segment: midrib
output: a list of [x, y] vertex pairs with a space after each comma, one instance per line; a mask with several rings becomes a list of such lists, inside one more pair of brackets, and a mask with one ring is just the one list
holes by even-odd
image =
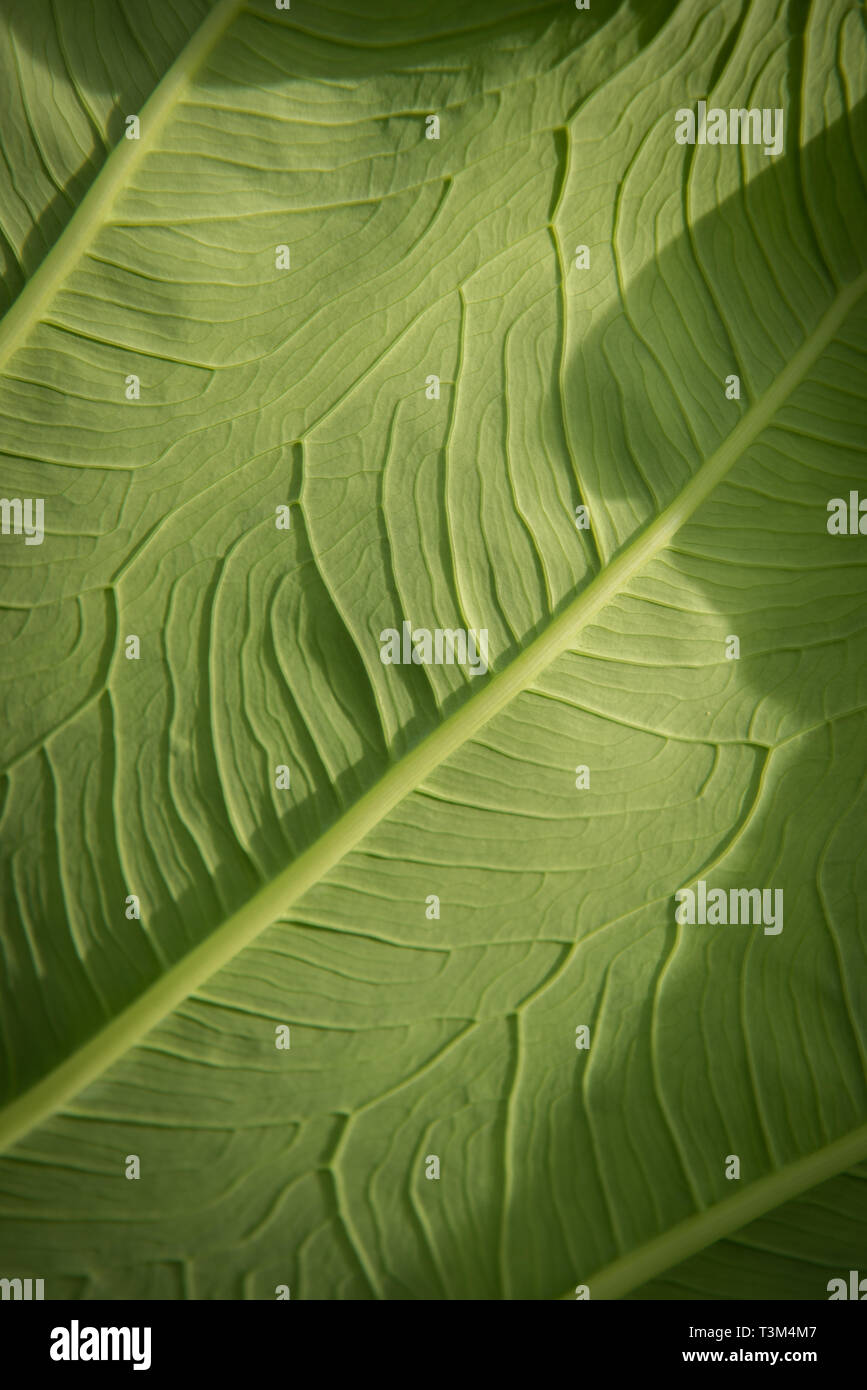
[[383, 775], [324, 835], [271, 881], [74, 1054], [0, 1112], [0, 1151], [14, 1142], [98, 1076], [201, 985], [294, 904], [436, 769], [573, 644], [577, 633], [664, 547], [719, 483], [755, 437], [764, 428], [831, 339], [853, 305], [867, 289], [867, 271], [840, 292], [817, 325], [762, 398], [749, 409], [717, 451], [700, 467], [678, 498], [610, 562], [528, 648]]
[[122, 113], [140, 116], [140, 139], [132, 140], [122, 137], [112, 151], [53, 247], [4, 316], [0, 328], [0, 372], [42, 317], [47, 305], [68, 276], [99, 230], [107, 222], [116, 198], [149, 151], [155, 147], [158, 137], [188, 84], [243, 6], [245, 0], [220, 0], [160, 80], [141, 110]]
[[[751, 1183], [740, 1192], [696, 1214], [590, 1276], [575, 1281], [587, 1285], [591, 1299], [618, 1299], [710, 1245], [859, 1162], [867, 1155], [867, 1129], [866, 1125]], [[574, 1290], [564, 1295], [563, 1299], [575, 1299]]]
[[[68, 1059], [0, 1112], [0, 1150], [6, 1149], [90, 1083], [286, 911], [387, 816], [394, 807], [573, 644], [576, 635], [661, 550], [715, 488], [774, 415], [823, 350], [867, 286], [866, 273], [842, 289], [810, 335], [762, 397], [745, 414], [717, 451], [703, 464], [678, 497], [597, 576], [527, 649], [404, 757], [309, 849], [276, 877]], [[57, 242], [3, 319], [0, 329], [0, 371], [43, 315], [45, 308], [108, 218], [116, 198], [156, 140], [191, 79], [243, 6], [244, 0], [220, 0], [138, 113], [142, 122], [140, 141], [120, 140]], [[796, 1194], [850, 1166], [867, 1153], [867, 1126], [749, 1186], [743, 1193], [695, 1216], [590, 1278], [592, 1296], [614, 1299]]]

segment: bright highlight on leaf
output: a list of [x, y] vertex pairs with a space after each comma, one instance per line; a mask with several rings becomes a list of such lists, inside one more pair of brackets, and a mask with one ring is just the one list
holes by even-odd
[[864, 885], [867, 628], [865, 25], [859, 6], [701, 0], [312, 3], [158, 0], [142, 6], [12, 0], [0, 36], [4, 115], [0, 169], [0, 615], [4, 639], [0, 1018], [0, 1275], [44, 1280], [46, 1298], [290, 1299], [825, 1298], [865, 1262], [867, 1172]]

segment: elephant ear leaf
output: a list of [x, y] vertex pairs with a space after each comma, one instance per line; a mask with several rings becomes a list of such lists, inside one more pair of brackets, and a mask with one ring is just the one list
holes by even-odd
[[863, 886], [865, 718], [865, 31], [852, 5], [738, 7], [704, 0], [580, 8], [538, 3], [276, 5], [259, 0], [74, 7], [13, 3], [0, 51], [7, 106], [0, 177], [5, 316], [0, 323], [4, 681], [0, 1013], [0, 1271], [44, 1278], [47, 1298], [575, 1298], [827, 1298], [828, 1280], [856, 1267], [866, 1152]]

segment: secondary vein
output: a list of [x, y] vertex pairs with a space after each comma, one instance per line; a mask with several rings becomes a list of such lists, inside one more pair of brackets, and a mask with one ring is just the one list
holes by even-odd
[[146, 155], [154, 149], [161, 132], [191, 80], [242, 8], [244, 0], [220, 0], [180, 53], [138, 113], [140, 120], [141, 135], [138, 140], [120, 139], [51, 250], [22, 290], [0, 323], [0, 372], [44, 315], [47, 307], [102, 227], [108, 222], [113, 205]]
[[[459, 749], [515, 697], [531, 687], [536, 677], [573, 644], [576, 636], [671, 539], [724, 478], [818, 358], [867, 287], [867, 272], [843, 287], [798, 351], [718, 448], [697, 471], [679, 496], [595, 577], [527, 648], [398, 762], [294, 862], [268, 882], [240, 908], [66, 1060], [0, 1112], [0, 1150], [6, 1148], [90, 1083], [216, 972], [284, 914], [436, 769]], [[221, 5], [224, 15], [236, 3]]]
[[[736, 1194], [686, 1219], [659, 1236], [581, 1281], [588, 1286], [591, 1299], [617, 1299], [646, 1283], [654, 1277], [790, 1200], [851, 1167], [867, 1155], [867, 1129], [865, 1125], [842, 1136], [819, 1149], [754, 1181]], [[575, 1296], [571, 1291], [562, 1298], [571, 1299]]]

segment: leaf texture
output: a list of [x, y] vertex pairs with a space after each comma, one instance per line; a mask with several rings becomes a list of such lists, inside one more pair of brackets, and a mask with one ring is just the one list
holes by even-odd
[[[3, 168], [7, 311], [0, 327], [3, 495], [45, 498], [45, 543], [2, 536], [4, 650], [0, 1233], [2, 1264], [46, 1278], [49, 1297], [269, 1298], [285, 1283], [296, 1298], [558, 1299], [584, 1281], [598, 1297], [823, 1297], [865, 1226], [864, 773], [867, 734], [864, 541], [828, 534], [826, 502], [865, 485], [864, 11], [842, 0], [815, 6], [685, 0], [678, 4], [388, 4], [153, 3], [145, 9], [91, 4], [79, 26], [47, 2], [13, 9], [1, 52], [11, 114]], [[708, 106], [784, 109], [785, 150], [676, 144], [673, 112], [707, 97]], [[697, 882], [784, 890], [785, 928], [677, 926], [674, 892]], [[402, 625], [488, 632], [490, 669], [382, 662], [380, 633]]]

